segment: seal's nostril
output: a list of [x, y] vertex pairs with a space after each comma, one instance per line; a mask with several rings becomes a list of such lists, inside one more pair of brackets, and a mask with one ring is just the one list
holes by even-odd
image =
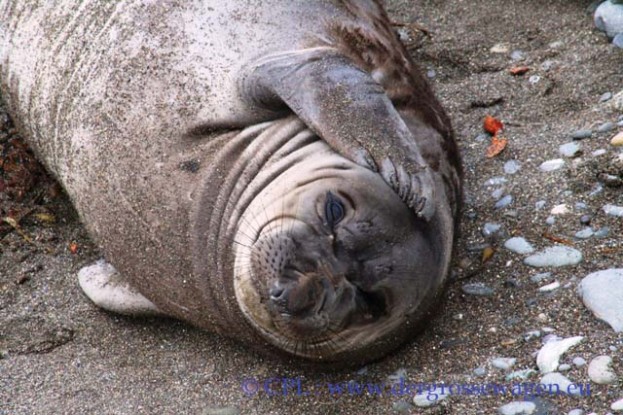
[[281, 297], [284, 292], [284, 287], [278, 285], [274, 285], [269, 291], [270, 298], [273, 300], [277, 300]]

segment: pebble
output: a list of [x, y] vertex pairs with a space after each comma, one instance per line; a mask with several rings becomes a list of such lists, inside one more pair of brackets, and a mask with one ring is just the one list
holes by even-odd
[[612, 92], [606, 92], [600, 96], [599, 101], [601, 103], [609, 101], [613, 96]]
[[523, 51], [519, 50], [514, 50], [516, 51], [511, 52], [510, 58], [515, 61], [524, 59], [525, 55]]
[[615, 332], [623, 332], [623, 303], [621, 300], [623, 297], [623, 268], [617, 269], [610, 269], [594, 272], [585, 277], [579, 285], [579, 293], [585, 306], [592, 311], [596, 317], [606, 322], [613, 328]]
[[571, 138], [574, 140], [581, 140], [586, 139], [592, 137], [593, 132], [589, 129], [580, 129], [582, 130], [573, 131], [575, 132], [571, 133]]
[[539, 75], [533, 75], [529, 77], [529, 83], [531, 84], [535, 84], [539, 82], [540, 82], [541, 78]]
[[589, 225], [591, 222], [592, 218], [590, 215], [586, 214], [580, 217], [580, 223], [584, 225]]
[[541, 336], [541, 332], [538, 330], [533, 330], [526, 332], [524, 338], [525, 341], [529, 341], [535, 338], [537, 338]]
[[462, 285], [462, 290], [465, 294], [479, 296], [490, 296], [494, 294], [494, 290], [483, 283], [471, 283]]
[[493, 46], [490, 50], [491, 53], [504, 54], [509, 53], [510, 49], [510, 45], [507, 43], [498, 43]]
[[592, 382], [603, 385], [609, 384], [613, 384], [617, 383], [618, 379], [616, 375], [612, 370], [610, 366], [612, 363], [612, 358], [608, 356], [602, 355], [595, 358], [589, 363], [587, 373]]
[[599, 194], [603, 191], [603, 186], [599, 183], [597, 183], [594, 187], [589, 194], [590, 197], [593, 197]]
[[486, 375], [486, 369], [483, 367], [479, 367], [475, 369], [473, 371], [475, 375], [481, 377]]
[[510, 205], [513, 201], [513, 197], [511, 195], [507, 195], [505, 196], [495, 203], [494, 208], [497, 209], [501, 209], [506, 207]]
[[611, 408], [612, 410], [617, 411], [623, 411], [623, 398], [612, 403]]
[[581, 357], [575, 357], [572, 361], [573, 364], [577, 367], [581, 367], [587, 364], [586, 360]]
[[491, 238], [496, 236], [502, 233], [503, 232], [502, 227], [503, 226], [497, 223], [489, 222], [485, 223], [481, 231], [482, 235], [486, 238]]
[[594, 235], [595, 238], [599, 239], [608, 237], [610, 232], [610, 228], [608, 227], [603, 227], [596, 231]]
[[546, 203], [546, 201], [544, 200], [540, 200], [535, 203], [535, 208], [536, 210], [540, 210], [545, 207]]
[[510, 369], [516, 362], [517, 359], [513, 358], [507, 358], [500, 357], [493, 359], [491, 362], [492, 366], [498, 369], [506, 371]]
[[505, 177], [499, 176], [498, 177], [494, 177], [487, 180], [484, 184], [486, 186], [496, 186], [504, 184], [508, 182], [508, 181]]
[[501, 199], [501, 198], [506, 190], [503, 186], [502, 188], [497, 189], [491, 193], [492, 198], [497, 201], [497, 200]]
[[403, 400], [400, 400], [393, 403], [392, 406], [393, 411], [400, 413], [407, 413], [411, 411], [412, 410], [412, 406], [410, 403]]
[[551, 372], [553, 373], [548, 373], [541, 378], [541, 384], [546, 385], [551, 385], [550, 387], [554, 392], [558, 390], [560, 391], [560, 393], [572, 395], [581, 395], [582, 391], [579, 387], [573, 388], [569, 388], [570, 385], [575, 385], [568, 378], [561, 374], [557, 372]]
[[623, 206], [619, 206], [608, 204], [606, 204], [602, 209], [607, 215], [619, 217], [623, 217]]
[[547, 218], [546, 219], [546, 224], [551, 225], [555, 224], [556, 219], [554, 218], [556, 217], [550, 216]]
[[603, 133], [611, 131], [615, 129], [616, 128], [616, 124], [612, 122], [606, 122], [598, 127], [597, 130], [598, 133]]
[[614, 38], [612, 44], [619, 48], [623, 49], [623, 33], [618, 33]]
[[239, 415], [241, 411], [237, 408], [233, 407], [226, 407], [216, 408], [212, 407], [214, 408], [206, 408], [203, 413], [207, 415]]
[[530, 277], [530, 280], [535, 283], [539, 283], [545, 280], [550, 278], [552, 274], [550, 273], [552, 272], [547, 272], [543, 273], [539, 273], [534, 275]]
[[504, 164], [503, 169], [505, 174], [507, 174], [511, 175], [516, 173], [520, 171], [521, 169], [521, 164], [519, 161], [515, 160], [509, 160]]
[[614, 146], [616, 147], [623, 146], [623, 132], [620, 132], [613, 137], [610, 143]]
[[438, 404], [449, 396], [449, 389], [445, 387], [436, 387], [432, 392], [426, 391], [416, 395], [413, 400], [415, 405], [418, 407], [429, 407]]
[[553, 159], [543, 162], [539, 167], [539, 169], [544, 172], [549, 172], [557, 170], [563, 167], [565, 163], [563, 159]]
[[534, 247], [523, 237], [514, 237], [509, 239], [504, 243], [504, 247], [509, 250], [516, 253], [521, 254], [530, 254], [535, 251]]
[[612, 38], [618, 34], [623, 32], [623, 7], [619, 4], [615, 4], [610, 1], [606, 1], [597, 8], [594, 15], [594, 25], [600, 30], [605, 32], [609, 38]]
[[580, 239], [587, 239], [594, 235], [595, 232], [594, 231], [591, 227], [587, 227], [582, 230], [575, 233], [575, 238]]
[[541, 69], [546, 72], [551, 70], [553, 67], [557, 65], [557, 64], [555, 61], [551, 60], [545, 60], [541, 65]]
[[526, 401], [515, 401], [504, 405], [498, 408], [498, 413], [501, 415], [530, 415], [534, 413], [536, 409], [536, 405], [534, 402]]
[[560, 287], [560, 283], [557, 281], [554, 282], [539, 288], [538, 291], [541, 292], [548, 292], [553, 291], [559, 288]]
[[571, 365], [567, 364], [560, 364], [558, 368], [558, 370], [562, 372], [563, 371], [569, 371], [571, 369]]
[[607, 150], [605, 149], [599, 149], [594, 151], [590, 154], [594, 157], [598, 157], [607, 154]]
[[572, 142], [571, 142], [561, 145], [559, 148], [559, 153], [564, 157], [571, 158], [577, 156], [579, 152], [580, 154], [581, 148], [581, 144], [576, 141]]
[[616, 352], [618, 350], [616, 346], [609, 346], [609, 350], [613, 352]]
[[560, 204], [555, 206], [554, 206], [550, 212], [553, 215], [561, 215], [566, 214], [570, 212], [569, 206], [566, 204]]
[[581, 262], [583, 258], [582, 253], [576, 249], [565, 246], [552, 246], [541, 251], [526, 258], [523, 262], [527, 265], [535, 267], [560, 267], [564, 266], [575, 265]]
[[567, 415], [583, 415], [586, 413], [583, 410], [578, 408], [579, 409], [574, 409], [570, 411], [569, 411]]
[[427, 77], [430, 79], [434, 79], [436, 76], [436, 71], [433, 69], [431, 69], [427, 71]]
[[576, 202], [575, 205], [575, 209], [578, 210], [584, 210], [588, 208], [587, 204], [583, 202]]
[[535, 370], [531, 369], [523, 369], [525, 370], [521, 370], [512, 372], [505, 376], [505, 380], [508, 382], [515, 380], [526, 380], [529, 378], [533, 375], [537, 373]]
[[573, 337], [557, 340], [553, 340], [546, 343], [544, 345], [539, 351], [536, 359], [537, 365], [541, 373], [545, 374], [547, 373], [554, 372], [558, 366], [560, 357], [571, 348], [583, 341], [584, 337], [580, 336]]

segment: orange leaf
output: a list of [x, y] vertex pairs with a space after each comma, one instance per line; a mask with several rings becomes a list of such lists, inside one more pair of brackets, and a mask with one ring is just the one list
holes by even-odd
[[487, 148], [486, 157], [490, 158], [494, 157], [502, 152], [505, 148], [507, 144], [508, 140], [505, 138], [498, 138], [497, 136], [493, 136], [491, 142], [490, 146]]
[[484, 130], [493, 135], [495, 135], [504, 128], [503, 123], [497, 119], [491, 116], [487, 115], [484, 120]]
[[511, 75], [516, 76], [524, 75], [526, 73], [530, 70], [530, 68], [526, 66], [518, 66], [510, 69], [509, 71]]
[[69, 249], [72, 254], [76, 254], [78, 251], [79, 246], [78, 245], [76, 242], [71, 242], [69, 246]]

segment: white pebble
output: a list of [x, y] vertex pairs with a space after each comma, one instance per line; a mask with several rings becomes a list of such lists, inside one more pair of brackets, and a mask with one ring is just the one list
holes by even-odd
[[549, 172], [557, 170], [563, 167], [565, 163], [566, 162], [562, 159], [554, 159], [543, 162], [539, 167], [539, 169], [544, 172]]
[[559, 288], [560, 287], [560, 283], [557, 281], [554, 282], [539, 288], [538, 291], [541, 292], [548, 292], [553, 291]]
[[581, 336], [577, 336], [555, 341], [551, 341], [545, 344], [539, 351], [537, 357], [537, 365], [541, 373], [543, 374], [552, 372], [556, 370], [559, 364], [560, 357], [571, 348], [580, 343], [585, 338]]
[[515, 401], [504, 405], [498, 408], [498, 413], [501, 415], [529, 415], [533, 414], [536, 409], [535, 403], [528, 401]]
[[612, 358], [604, 355], [605, 356], [599, 356], [595, 358], [589, 363], [587, 372], [590, 379], [595, 383], [603, 385], [608, 384], [612, 384], [616, 383], [618, 379], [616, 375], [609, 366], [612, 364]]

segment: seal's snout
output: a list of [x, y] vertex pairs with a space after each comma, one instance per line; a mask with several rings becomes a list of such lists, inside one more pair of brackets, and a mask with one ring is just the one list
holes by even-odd
[[318, 312], [322, 309], [323, 298], [325, 298], [325, 288], [319, 276], [299, 273], [295, 278], [288, 277], [279, 279], [273, 283], [269, 290], [269, 298], [272, 305], [280, 314], [288, 316], [304, 317]]

